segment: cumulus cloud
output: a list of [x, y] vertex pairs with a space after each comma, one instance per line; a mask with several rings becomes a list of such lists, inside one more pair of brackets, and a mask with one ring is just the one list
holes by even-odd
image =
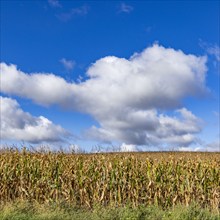
[[130, 13], [132, 10], [133, 12], [133, 7], [130, 5], [123, 3], [121, 3], [120, 6], [119, 12]]
[[73, 69], [75, 65], [75, 61], [71, 60], [68, 60], [64, 58], [62, 58], [61, 60], [60, 58], [60, 63], [62, 63], [64, 67], [67, 71], [69, 71], [73, 70]]
[[35, 117], [28, 113], [23, 111], [20, 107], [16, 100], [9, 98], [4, 97], [0, 96], [1, 104], [0, 112], [1, 116], [1, 140], [12, 140], [25, 141], [33, 143], [48, 142], [52, 142], [65, 141], [63, 140], [71, 135], [60, 126], [54, 124], [49, 120], [43, 116]]
[[48, 0], [49, 5], [52, 7], [57, 8], [61, 8], [62, 6], [58, 0]]
[[[94, 126], [87, 131], [87, 135], [96, 139], [106, 142], [111, 142], [114, 140], [135, 145], [149, 145], [165, 143], [172, 144], [187, 145], [196, 142], [195, 134], [201, 131], [201, 124], [199, 119], [188, 110], [184, 108], [180, 108], [181, 102], [185, 97], [192, 96], [196, 97], [201, 96], [207, 92], [205, 84], [205, 79], [207, 70], [206, 65], [206, 56], [185, 55], [182, 51], [163, 47], [156, 44], [139, 53], [135, 53], [128, 59], [112, 56], [108, 56], [98, 60], [90, 66], [87, 72], [88, 79], [78, 83], [71, 83], [67, 82], [62, 78], [53, 74], [39, 73], [28, 74], [21, 71], [14, 65], [8, 65], [1, 62], [1, 92], [12, 95], [16, 95], [28, 98], [41, 105], [56, 105], [92, 115], [99, 123], [99, 127]], [[166, 110], [177, 110], [173, 116], [166, 115]]]
[[47, 106], [54, 104], [58, 104], [63, 105], [71, 100], [72, 93], [72, 85], [67, 83], [63, 78], [56, 76], [52, 74], [37, 73], [29, 75], [17, 69], [16, 65], [8, 65], [2, 62], [0, 66], [1, 72], [1, 92], [31, 99], [35, 102], [42, 105]]
[[162, 114], [158, 114], [156, 110], [139, 111], [127, 112], [119, 112], [117, 117], [113, 118], [109, 121], [109, 117], [101, 121], [101, 128], [93, 127], [88, 131], [88, 135], [94, 139], [109, 143], [113, 140], [120, 140], [126, 143], [136, 145], [161, 146], [165, 145], [182, 146], [186, 146], [197, 142], [197, 138], [193, 134], [199, 133], [202, 128], [202, 123], [200, 119], [199, 119], [189, 111], [184, 108], [183, 109], [177, 110], [178, 116], [172, 117], [167, 116]]
[[9, 94], [13, 94], [32, 99], [39, 104], [48, 105], [54, 104], [65, 105], [71, 104], [72, 108], [80, 108], [88, 112], [94, 111], [99, 111], [99, 106], [101, 112], [105, 111], [107, 113], [109, 109], [114, 110], [124, 107], [134, 109], [164, 108], [164, 109], [177, 107], [183, 98], [189, 96], [199, 96], [205, 92], [206, 57], [197, 57], [193, 55], [186, 55], [182, 52], [171, 49], [167, 49], [161, 46], [155, 45], [148, 48], [139, 54], [135, 54], [128, 60], [123, 58], [111, 57], [105, 57], [95, 62], [88, 70], [87, 74], [89, 79], [79, 84], [66, 82], [63, 78], [50, 73], [37, 73], [27, 74], [17, 69], [17, 66], [1, 63], [1, 92]]

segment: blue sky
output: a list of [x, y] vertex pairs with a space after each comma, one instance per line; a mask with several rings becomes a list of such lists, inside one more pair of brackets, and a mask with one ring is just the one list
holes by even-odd
[[1, 143], [25, 143], [38, 145], [47, 144], [53, 146], [75, 144], [88, 151], [93, 147], [98, 145], [107, 146], [119, 146], [121, 150], [167, 150], [171, 149], [190, 150], [219, 150], [219, 86], [220, 82], [219, 65], [220, 60], [219, 49], [219, 27], [220, 1], [110, 1], [106, 2], [98, 1], [67, 1], [49, 0], [47, 1], [1, 1], [1, 133]]

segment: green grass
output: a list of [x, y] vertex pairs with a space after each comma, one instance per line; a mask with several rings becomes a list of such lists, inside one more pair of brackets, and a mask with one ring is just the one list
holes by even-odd
[[43, 205], [23, 202], [15, 203], [10, 203], [0, 206], [0, 219], [3, 220], [85, 220], [149, 220], [220, 220], [220, 216], [216, 213], [211, 212], [207, 209], [202, 209], [198, 206], [194, 204], [188, 207], [184, 206], [176, 206], [172, 209], [164, 210], [155, 206], [149, 206], [147, 207], [141, 206], [137, 208], [132, 208], [128, 206], [124, 207], [113, 208], [109, 208], [97, 207], [92, 210], [84, 209], [79, 209], [65, 205]]

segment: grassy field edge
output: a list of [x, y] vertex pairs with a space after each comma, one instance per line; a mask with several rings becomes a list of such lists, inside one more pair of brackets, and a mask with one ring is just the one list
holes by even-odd
[[129, 206], [114, 208], [106, 208], [98, 206], [93, 209], [85, 209], [73, 207], [63, 204], [45, 204], [22, 202], [14, 202], [12, 203], [8, 203], [0, 206], [0, 219], [3, 220], [84, 220], [82, 219], [89, 220], [87, 219], [94, 220], [169, 220], [219, 220], [220, 218], [219, 213], [212, 212], [207, 209], [203, 208], [196, 204], [192, 204], [188, 207], [181, 205], [177, 205], [172, 208], [164, 210], [159, 207], [155, 206], [141, 206], [134, 208], [128, 205]]

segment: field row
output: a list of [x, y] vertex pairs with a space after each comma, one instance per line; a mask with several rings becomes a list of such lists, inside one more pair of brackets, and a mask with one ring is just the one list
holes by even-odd
[[59, 153], [31, 153], [26, 151], [20, 152], [16, 151], [0, 152], [0, 201], [5, 202], [20, 200], [35, 201], [42, 203], [49, 202], [66, 202], [75, 206], [92, 208], [94, 205], [111, 206], [117, 207], [129, 204], [133, 206], [146, 205], [157, 205], [164, 208], [168, 208], [177, 204], [190, 205], [193, 201], [199, 204], [203, 207], [208, 207], [213, 210], [218, 210], [220, 207], [219, 199], [220, 200], [220, 153], [202, 155], [204, 156], [197, 155], [183, 154], [178, 156], [173, 153], [149, 154], [107, 154], [79, 155]]

